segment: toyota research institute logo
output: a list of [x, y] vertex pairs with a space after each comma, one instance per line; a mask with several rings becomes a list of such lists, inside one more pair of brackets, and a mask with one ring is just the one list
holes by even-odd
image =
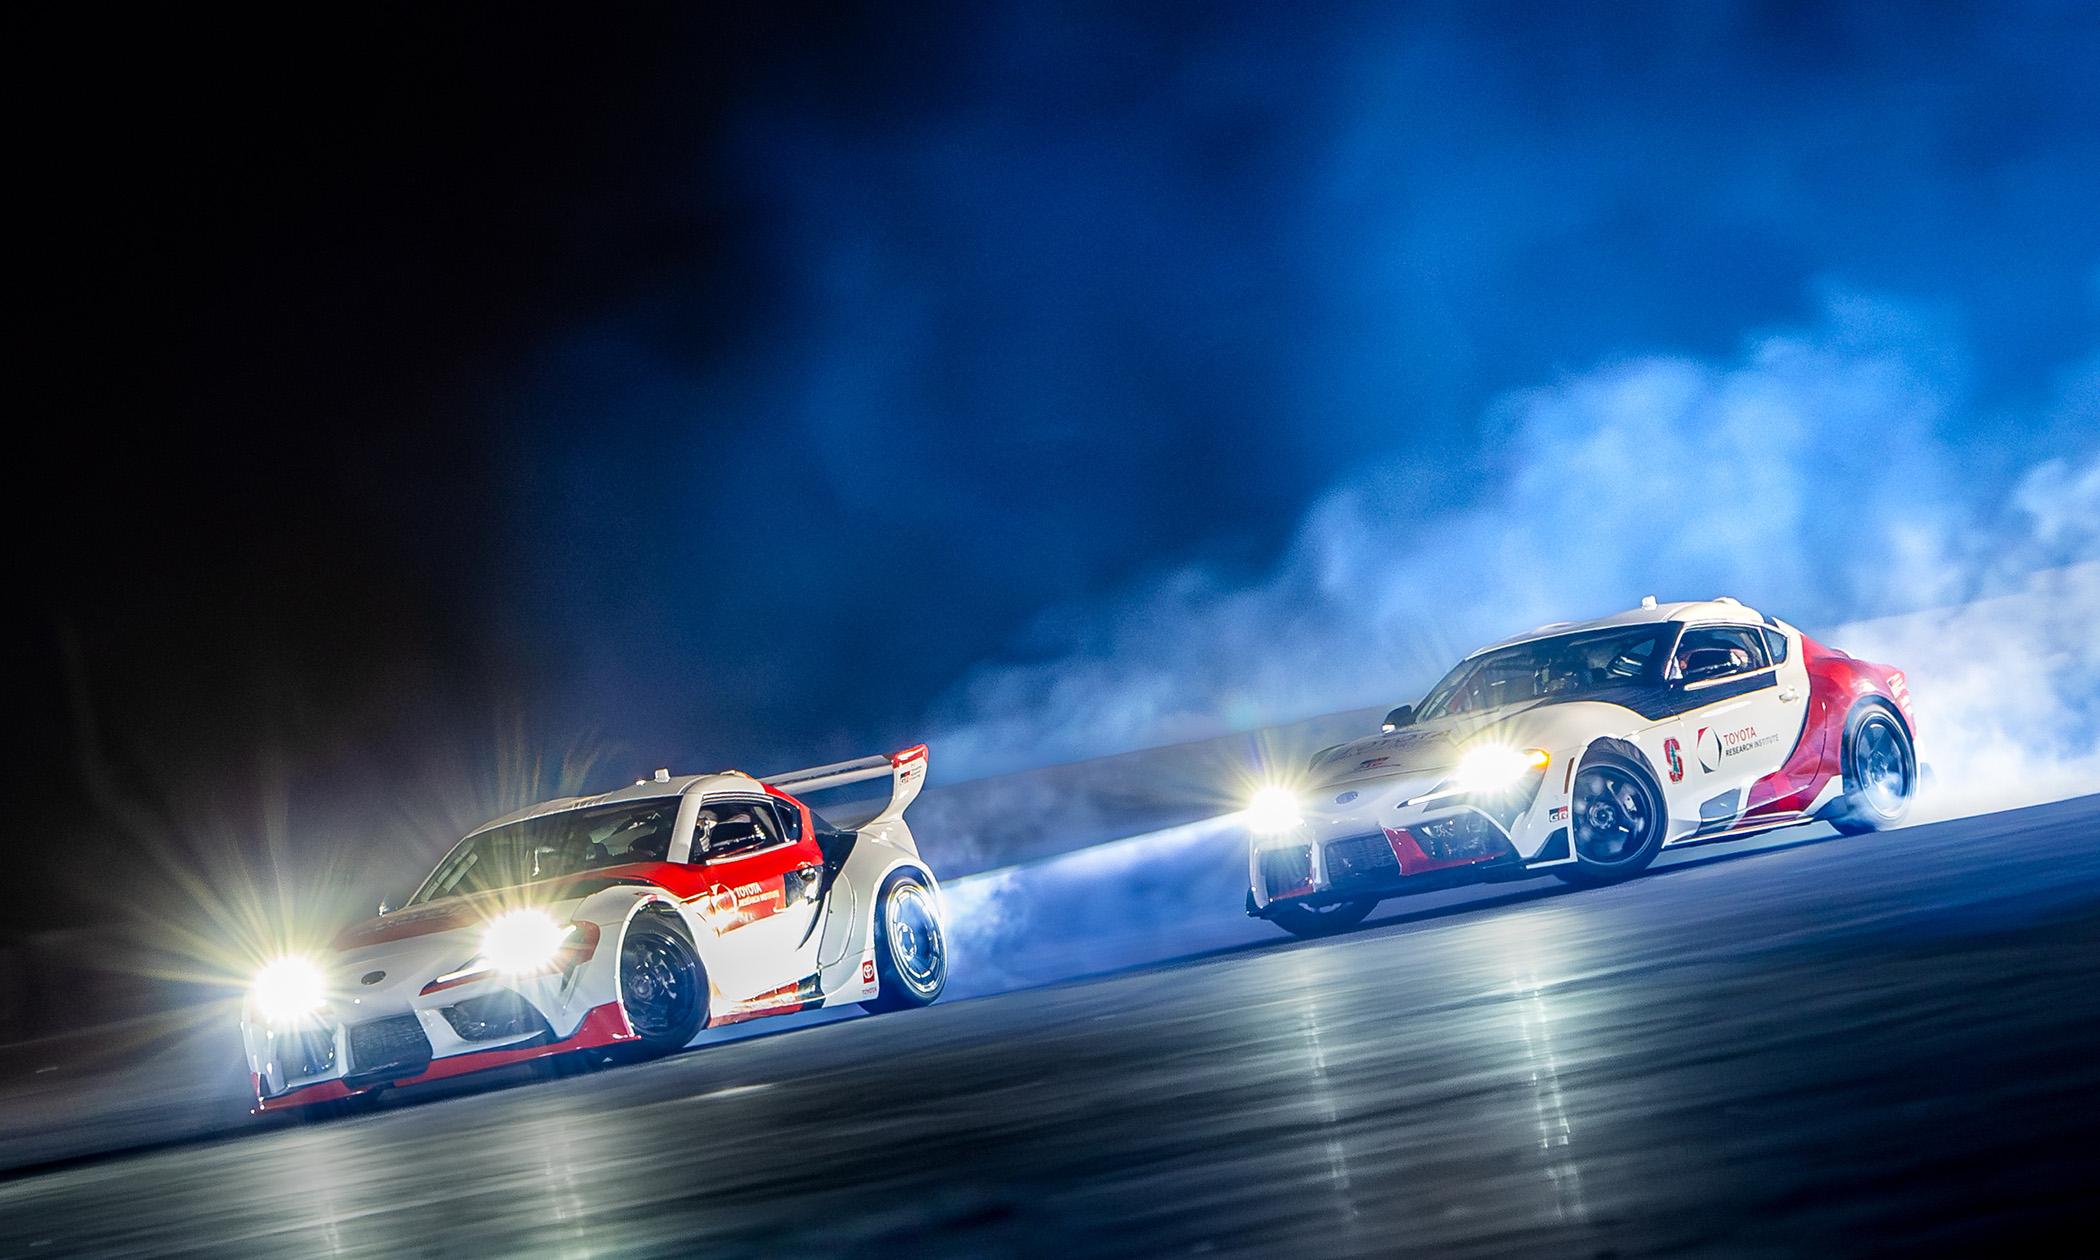
[[1719, 768], [1724, 754], [1720, 733], [1713, 728], [1700, 728], [1696, 740], [1700, 762], [1703, 769], [1710, 774]]
[[1360, 793], [1351, 789], [1338, 795], [1334, 799], [1335, 805], [1346, 805], [1358, 799]]

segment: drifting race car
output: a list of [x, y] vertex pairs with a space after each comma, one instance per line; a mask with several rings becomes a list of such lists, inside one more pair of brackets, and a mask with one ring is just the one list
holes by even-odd
[[1303, 784], [1264, 787], [1244, 814], [1251, 834], [1249, 913], [1305, 937], [1352, 927], [1384, 897], [1547, 872], [1577, 884], [1608, 884], [1637, 875], [1667, 846], [1728, 839], [1821, 818], [1850, 833], [1894, 825], [1907, 814], [1919, 778], [1910, 696], [1900, 671], [1852, 658], [1730, 598], [1659, 606], [1651, 596], [1637, 609], [1588, 623], [1554, 623], [1466, 656], [1419, 704], [1393, 709], [1379, 734], [1316, 753]]
[[[876, 1011], [928, 1005], [944, 991], [947, 963], [939, 889], [901, 815], [924, 785], [928, 750], [922, 745], [901, 752], [758, 779], [736, 771], [674, 778], [665, 771], [610, 794], [548, 801], [486, 824], [457, 843], [403, 906], [344, 932], [328, 956], [280, 958], [263, 967], [243, 1004], [241, 1026], [260, 1110], [305, 1106], [327, 1112], [374, 1091], [534, 1060], [559, 1073], [612, 1057], [668, 1053], [686, 1046], [703, 1028], [852, 1001]], [[888, 803], [853, 830], [834, 827], [794, 795], [885, 777], [891, 779]]]

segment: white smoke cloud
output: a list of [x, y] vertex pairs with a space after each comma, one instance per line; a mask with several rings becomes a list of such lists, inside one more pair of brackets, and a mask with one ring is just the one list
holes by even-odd
[[[1652, 592], [1665, 599], [1730, 594], [1816, 630], [1839, 647], [1905, 667], [1917, 692], [1941, 782], [2003, 802], [2100, 790], [2092, 748], [2100, 736], [2100, 675], [2091, 628], [2100, 612], [2100, 396], [2100, 357], [2066, 374], [2055, 402], [1993, 444], [1972, 414], [1957, 339], [1929, 315], [1892, 302], [1835, 295], [1816, 328], [1755, 336], [1732, 363], [1660, 356], [1625, 359], [1502, 400], [1483, 427], [1497, 457], [1474, 473], [1385, 464], [1354, 473], [1313, 506], [1272, 575], [1248, 586], [1190, 567], [1100, 607], [1056, 610], [1035, 636], [1070, 648], [1060, 660], [980, 671], [947, 705], [955, 726], [938, 741], [948, 767], [975, 775], [1254, 728], [1324, 712], [1412, 698], [1466, 648], [1546, 621], [1604, 614]], [[2022, 468], [2005, 457], [2028, 431], [2078, 447]]]

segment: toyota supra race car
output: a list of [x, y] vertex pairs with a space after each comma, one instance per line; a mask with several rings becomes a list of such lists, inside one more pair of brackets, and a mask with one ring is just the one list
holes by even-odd
[[1607, 884], [1637, 875], [1666, 847], [1726, 839], [1818, 819], [1853, 833], [1894, 825], [1907, 813], [1919, 779], [1910, 696], [1900, 671], [1852, 658], [1730, 598], [1659, 606], [1651, 596], [1637, 609], [1588, 623], [1557, 623], [1480, 650], [1463, 659], [1419, 704], [1392, 710], [1381, 733], [1315, 754], [1303, 783], [1263, 787], [1245, 811], [1251, 839], [1249, 912], [1298, 935], [1317, 935], [1354, 925], [1384, 897], [1549, 872], [1575, 884]]
[[[279, 958], [262, 969], [243, 1005], [241, 1027], [260, 1110], [317, 1105], [322, 1113], [369, 1092], [533, 1060], [557, 1072], [614, 1057], [674, 1052], [709, 1026], [849, 1002], [881, 1010], [929, 1005], [945, 987], [947, 964], [939, 889], [902, 816], [925, 782], [928, 752], [923, 747], [761, 779], [738, 772], [672, 777], [666, 771], [609, 794], [545, 802], [486, 824], [456, 844], [403, 906], [342, 933], [327, 956]], [[881, 778], [890, 779], [889, 799], [871, 819], [851, 829], [834, 827], [795, 795]]]

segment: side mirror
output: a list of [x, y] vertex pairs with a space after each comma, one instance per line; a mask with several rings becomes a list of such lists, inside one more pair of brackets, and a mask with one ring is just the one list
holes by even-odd
[[1719, 676], [1730, 672], [1736, 667], [1736, 653], [1727, 647], [1705, 647], [1689, 650], [1682, 663], [1682, 681], [1688, 683]]
[[1414, 709], [1412, 705], [1402, 705], [1393, 709], [1386, 715], [1382, 728], [1383, 733], [1390, 733], [1400, 728], [1410, 725], [1414, 722]]

